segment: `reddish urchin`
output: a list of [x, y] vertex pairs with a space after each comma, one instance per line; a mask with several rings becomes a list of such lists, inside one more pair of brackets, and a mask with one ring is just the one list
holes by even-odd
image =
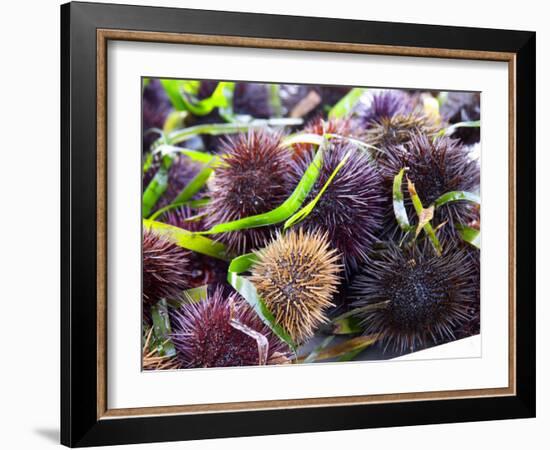
[[397, 115], [405, 116], [411, 114], [414, 109], [414, 104], [409, 95], [401, 90], [385, 90], [376, 93], [371, 96], [370, 104], [367, 105], [362, 103], [357, 109], [354, 114], [354, 118], [359, 126], [366, 129], [376, 123], [380, 123], [384, 119], [390, 119]]
[[362, 136], [362, 140], [378, 149], [376, 153], [377, 159], [384, 159], [394, 146], [407, 143], [414, 134], [424, 134], [430, 136], [434, 135], [438, 132], [439, 127], [433, 123], [432, 119], [427, 116], [414, 113], [409, 114], [400, 114], [390, 117], [383, 117], [372, 123]]
[[[377, 238], [377, 233], [383, 224], [384, 200], [379, 176], [366, 153], [352, 145], [334, 142], [329, 145], [323, 156], [323, 164], [319, 177], [306, 202], [314, 198], [320, 191], [336, 168], [349, 152], [349, 157], [329, 185], [312, 211], [301, 224], [307, 229], [319, 229], [327, 232], [331, 245], [342, 253], [343, 261], [348, 274], [356, 269], [358, 263], [365, 259]], [[313, 159], [314, 153], [309, 151], [295, 163], [293, 174], [296, 184]]]
[[289, 347], [282, 341], [262, 322], [251, 308], [235, 294], [224, 297], [222, 289], [218, 288], [205, 299], [197, 303], [185, 304], [170, 316], [173, 329], [172, 338], [178, 360], [182, 368], [222, 367], [279, 364], [288, 362], [290, 357]]
[[[395, 175], [403, 168], [407, 168], [407, 176], [414, 185], [421, 201], [426, 208], [442, 195], [452, 191], [459, 191], [478, 192], [480, 180], [479, 164], [469, 157], [469, 149], [460, 145], [458, 141], [445, 137], [433, 139], [424, 135], [416, 134], [411, 137], [409, 142], [400, 146], [394, 146], [379, 163], [380, 169], [384, 179], [389, 199]], [[444, 224], [439, 232], [444, 237], [457, 239], [456, 224], [467, 225], [477, 217], [476, 207], [469, 202], [455, 201], [436, 208], [432, 225], [437, 226]], [[387, 223], [390, 230], [396, 230], [397, 225], [391, 201], [388, 200], [386, 211]], [[405, 195], [405, 204], [409, 217], [416, 217], [409, 195]]]
[[259, 261], [253, 266], [251, 279], [267, 307], [296, 343], [303, 343], [313, 335], [318, 326], [327, 321], [326, 310], [332, 305], [331, 301], [339, 283], [339, 273], [342, 267], [338, 264], [339, 256], [335, 249], [330, 249], [327, 235], [319, 232], [304, 232], [300, 227], [300, 231], [291, 230], [285, 234], [278, 234], [276, 238], [264, 248], [256, 252]]
[[[289, 163], [288, 152], [280, 146], [280, 134], [265, 130], [252, 130], [245, 134], [239, 134], [224, 141], [222, 152], [225, 153], [223, 163], [216, 168], [210, 194], [211, 200], [205, 208], [206, 215], [205, 224], [209, 228], [217, 224], [232, 221], [270, 211], [282, 204], [292, 191], [292, 186], [289, 174]], [[261, 227], [220, 234], [218, 239], [227, 244], [230, 250], [240, 254], [262, 246], [268, 239], [273, 228]]]
[[190, 253], [186, 250], [178, 246], [167, 238], [159, 235], [149, 230], [144, 230], [142, 247], [143, 275], [142, 283], [143, 299], [144, 303], [149, 304], [153, 304], [163, 298], [172, 299], [176, 299], [181, 297], [183, 291], [189, 287], [190, 276], [189, 267], [189, 261]]
[[456, 329], [469, 320], [472, 306], [476, 301], [476, 293], [480, 290], [472, 282], [475, 276], [475, 267], [467, 253], [462, 250], [447, 251], [441, 256], [437, 256], [430, 243], [424, 240], [421, 244], [400, 248], [394, 244], [389, 244], [387, 248], [379, 252], [363, 265], [361, 273], [355, 278], [351, 288], [353, 295], [357, 299], [354, 306], [364, 309], [361, 315], [365, 333], [378, 335], [384, 350], [391, 349], [398, 352], [412, 351], [427, 345], [455, 339]]
[[[331, 134], [347, 137], [354, 137], [356, 134], [355, 129], [352, 122], [348, 119], [332, 118], [325, 120], [321, 117], [317, 117], [308, 123], [304, 128], [302, 132], [308, 134], [314, 134], [318, 135]], [[293, 158], [295, 160], [302, 158], [305, 154], [315, 150], [312, 144], [298, 143], [292, 146], [294, 151]]]

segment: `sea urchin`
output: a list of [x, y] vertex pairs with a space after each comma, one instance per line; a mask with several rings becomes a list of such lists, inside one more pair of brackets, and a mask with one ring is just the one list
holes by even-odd
[[[247, 133], [239, 134], [226, 140], [223, 145], [222, 151], [224, 155], [223, 163], [216, 167], [214, 180], [211, 184], [211, 200], [205, 209], [206, 215], [205, 223], [209, 228], [219, 223], [227, 222], [267, 212], [279, 206], [289, 195], [292, 187], [289, 175], [289, 162], [288, 151], [280, 147], [280, 134], [265, 130], [252, 130]], [[271, 230], [266, 226], [221, 234], [218, 239], [227, 244], [230, 250], [240, 254], [263, 245], [269, 237]]]
[[[323, 164], [318, 180], [309, 195], [308, 201], [317, 195], [337, 167], [347, 155], [348, 159], [328, 186], [313, 210], [302, 223], [307, 230], [318, 229], [327, 232], [331, 245], [341, 251], [347, 274], [356, 269], [358, 263], [364, 260], [376, 239], [376, 234], [383, 222], [383, 194], [378, 173], [365, 152], [352, 145], [338, 142], [331, 142], [324, 152]], [[296, 162], [293, 173], [297, 183], [311, 162], [314, 155], [311, 151]]]
[[180, 298], [183, 290], [189, 288], [189, 281], [191, 275], [189, 271], [189, 252], [175, 244], [167, 238], [159, 235], [149, 230], [144, 230], [142, 246], [143, 276], [142, 282], [143, 300], [145, 303], [152, 304], [163, 298], [172, 299]]
[[[468, 148], [460, 145], [459, 141], [445, 137], [432, 139], [420, 134], [416, 134], [411, 137], [409, 142], [403, 145], [393, 147], [383, 160], [379, 161], [380, 170], [384, 179], [389, 200], [395, 175], [403, 168], [407, 168], [407, 176], [415, 186], [420, 199], [425, 207], [432, 205], [441, 195], [453, 191], [462, 191], [475, 192], [479, 190], [480, 175], [478, 162], [470, 158]], [[436, 209], [433, 224], [435, 226], [444, 225], [440, 232], [444, 237], [457, 239], [456, 224], [467, 225], [478, 216], [474, 206], [470, 203], [461, 201], [444, 204]], [[388, 200], [386, 211], [387, 220], [396, 228], [396, 223], [392, 205]], [[416, 217], [409, 196], [405, 196], [407, 211], [410, 217]]]
[[387, 120], [397, 115], [406, 115], [412, 113], [414, 109], [414, 105], [408, 94], [400, 90], [391, 89], [378, 92], [372, 95], [369, 105], [361, 103], [354, 114], [354, 118], [358, 126], [367, 129], [375, 123], [380, 123], [383, 119]]
[[251, 280], [278, 323], [282, 325], [296, 343], [303, 343], [313, 335], [317, 327], [326, 321], [326, 309], [332, 305], [331, 301], [339, 283], [339, 273], [341, 269], [338, 263], [339, 257], [336, 250], [330, 249], [326, 234], [318, 232], [304, 232], [301, 227], [298, 231], [292, 230], [284, 234], [278, 234], [276, 238], [264, 248], [256, 252], [259, 260], [252, 268]]
[[279, 364], [288, 362], [290, 354], [288, 346], [282, 341], [263, 323], [249, 306], [234, 293], [225, 298], [222, 289], [218, 288], [205, 299], [197, 303], [185, 304], [170, 315], [173, 329], [172, 338], [176, 351], [176, 355], [181, 367], [186, 368], [244, 366], [270, 364]]
[[476, 301], [479, 288], [472, 282], [475, 278], [475, 267], [467, 253], [462, 250], [447, 251], [441, 256], [437, 256], [430, 243], [425, 240], [418, 244], [401, 248], [393, 243], [364, 264], [361, 272], [352, 283], [351, 290], [356, 300], [353, 305], [363, 309], [361, 316], [366, 334], [377, 334], [385, 350], [389, 348], [401, 352], [421, 348], [432, 342], [437, 343], [454, 339], [456, 329], [470, 319], [471, 307]]

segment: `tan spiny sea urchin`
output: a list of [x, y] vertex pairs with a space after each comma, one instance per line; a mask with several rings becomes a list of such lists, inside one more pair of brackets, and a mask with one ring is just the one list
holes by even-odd
[[300, 227], [299, 231], [291, 230], [284, 234], [279, 233], [266, 247], [256, 252], [260, 261], [253, 266], [251, 279], [268, 308], [275, 317], [276, 321], [283, 326], [296, 343], [303, 343], [312, 336], [319, 325], [327, 321], [326, 310], [332, 305], [331, 301], [340, 281], [339, 273], [341, 272], [340, 257], [336, 250], [330, 248], [327, 235], [318, 231], [304, 232]]

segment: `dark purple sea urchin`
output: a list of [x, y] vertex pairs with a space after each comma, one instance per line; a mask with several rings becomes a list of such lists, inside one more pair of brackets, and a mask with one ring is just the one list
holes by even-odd
[[290, 353], [288, 346], [275, 336], [248, 305], [235, 294], [225, 298], [221, 289], [217, 289], [205, 299], [197, 303], [184, 304], [180, 309], [171, 314], [171, 321], [173, 329], [172, 340], [176, 349], [177, 358], [182, 368], [221, 367], [260, 365], [267, 364], [281, 364], [289, 361]]
[[284, 234], [280, 234], [264, 248], [256, 252], [259, 261], [252, 267], [250, 280], [254, 283], [265, 304], [275, 317], [276, 321], [282, 325], [296, 343], [303, 343], [313, 335], [317, 327], [326, 321], [326, 310], [332, 305], [331, 301], [339, 283], [339, 274], [341, 267], [338, 263], [340, 258], [336, 250], [330, 249], [326, 234], [318, 232], [304, 232], [302, 228], [297, 231], [293, 229]]
[[143, 295], [143, 301], [148, 304], [153, 304], [162, 298], [173, 299], [180, 298], [183, 290], [189, 288], [190, 273], [189, 270], [189, 252], [173, 243], [168, 238], [158, 235], [152, 231], [144, 230], [142, 247], [143, 273], [142, 285]]
[[[396, 229], [397, 225], [391, 201], [391, 193], [394, 177], [403, 168], [407, 168], [407, 176], [414, 184], [419, 197], [425, 208], [433, 204], [435, 200], [445, 193], [453, 191], [462, 191], [475, 192], [479, 190], [480, 174], [478, 163], [470, 158], [468, 149], [460, 145], [458, 141], [445, 137], [433, 139], [421, 134], [414, 134], [408, 143], [398, 146], [393, 146], [379, 162], [380, 171], [384, 179], [387, 194], [386, 211], [386, 221], [390, 228]], [[478, 216], [472, 203], [460, 201], [448, 203], [436, 209], [433, 224], [437, 226], [446, 222], [440, 230], [442, 237], [457, 238], [456, 224], [467, 225]], [[405, 194], [405, 203], [409, 217], [416, 217], [409, 195]]]
[[384, 119], [390, 119], [396, 115], [407, 115], [413, 112], [414, 108], [414, 104], [408, 94], [400, 90], [391, 89], [378, 92], [372, 95], [370, 104], [361, 104], [354, 113], [354, 119], [359, 127], [366, 129], [370, 127], [375, 123], [379, 123]]
[[431, 343], [439, 343], [454, 339], [457, 328], [469, 320], [479, 287], [473, 283], [475, 267], [467, 252], [460, 250], [448, 250], [441, 256], [437, 256], [430, 243], [424, 240], [416, 246], [401, 248], [392, 244], [364, 264], [360, 274], [355, 278], [351, 288], [355, 298], [354, 307], [366, 307], [361, 315], [366, 334], [377, 334], [384, 348], [401, 352], [419, 349]]
[[[219, 223], [227, 222], [267, 212], [281, 205], [291, 192], [293, 186], [289, 175], [290, 159], [287, 150], [280, 147], [280, 134], [265, 130], [253, 130], [248, 132], [231, 137], [224, 141], [222, 151], [225, 155], [223, 163], [215, 169], [214, 179], [211, 185], [211, 200], [205, 210], [207, 214], [205, 221], [207, 227], [211, 227]], [[262, 246], [268, 239], [273, 229], [269, 226], [219, 234], [218, 239], [227, 244], [230, 250], [240, 254]]]
[[[314, 198], [319, 192], [338, 165], [349, 152], [350, 156], [323, 194], [313, 210], [301, 224], [308, 230], [320, 229], [327, 232], [331, 245], [342, 253], [343, 260], [348, 274], [356, 269], [358, 263], [366, 259], [373, 243], [377, 240], [376, 236], [383, 222], [384, 202], [379, 175], [366, 153], [352, 145], [335, 142], [329, 145], [324, 154], [323, 165], [319, 177], [306, 202]], [[313, 159], [313, 152], [309, 152], [296, 162], [293, 172], [296, 184]]]

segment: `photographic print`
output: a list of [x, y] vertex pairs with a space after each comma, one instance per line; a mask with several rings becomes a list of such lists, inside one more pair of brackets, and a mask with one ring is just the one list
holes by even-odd
[[293, 364], [335, 363], [392, 359], [480, 334], [480, 93], [391, 88], [282, 84], [240, 81], [175, 79], [143, 77], [142, 82], [142, 370], [165, 370]]

